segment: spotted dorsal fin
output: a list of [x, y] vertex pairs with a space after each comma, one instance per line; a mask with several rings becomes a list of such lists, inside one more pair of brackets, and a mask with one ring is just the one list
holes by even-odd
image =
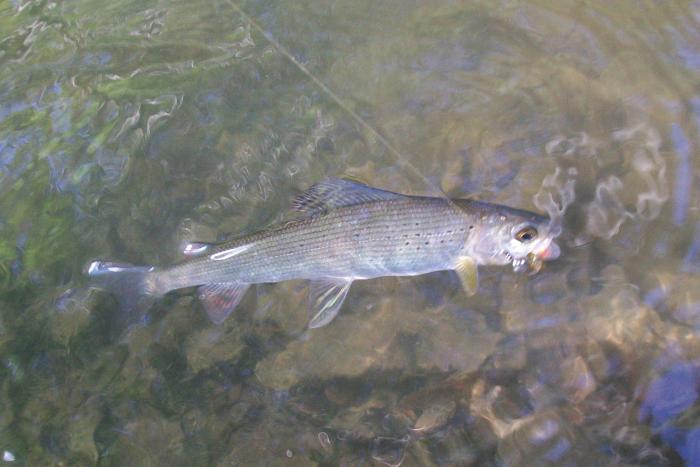
[[312, 186], [305, 192], [297, 196], [292, 203], [292, 210], [307, 213], [316, 213], [342, 207], [377, 201], [399, 199], [407, 196], [400, 194], [371, 187], [364, 184], [344, 179], [328, 178]]

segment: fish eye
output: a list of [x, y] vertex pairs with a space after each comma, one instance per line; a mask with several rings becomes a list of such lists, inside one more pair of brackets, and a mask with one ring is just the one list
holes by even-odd
[[531, 226], [527, 226], [522, 229], [516, 233], [515, 237], [519, 242], [525, 243], [530, 241], [537, 237], [538, 232], [535, 228]]

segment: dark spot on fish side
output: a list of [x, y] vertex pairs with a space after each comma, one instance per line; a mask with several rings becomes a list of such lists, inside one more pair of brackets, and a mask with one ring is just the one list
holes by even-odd
[[425, 245], [428, 245], [430, 243], [427, 241], [426, 240]]
[[474, 228], [473, 224], [472, 226], [471, 224], [469, 227], [469, 230], [473, 230]]
[[411, 243], [407, 241], [406, 243], [405, 241], [405, 245], [409, 245]]
[[440, 243], [443, 244], [444, 244], [444, 240], [441, 240]]
[[420, 237], [420, 233], [416, 233], [415, 235], [416, 237]]

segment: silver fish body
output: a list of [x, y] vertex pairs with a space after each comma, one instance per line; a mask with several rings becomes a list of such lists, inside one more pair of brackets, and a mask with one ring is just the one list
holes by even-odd
[[[484, 202], [404, 195], [381, 190], [346, 180], [330, 179], [316, 185], [296, 200], [293, 207], [302, 213], [301, 217], [270, 229], [245, 236], [224, 244], [207, 247], [200, 243], [189, 245], [184, 252], [197, 252], [192, 259], [168, 268], [141, 269], [139, 273], [141, 293], [160, 295], [176, 289], [200, 286], [200, 298], [214, 321], [223, 321], [240, 300], [250, 284], [305, 279], [312, 281], [311, 302], [314, 315], [310, 327], [319, 327], [329, 323], [338, 312], [352, 281], [387, 276], [411, 276], [442, 270], [456, 270], [475, 284], [476, 265], [494, 264], [519, 266], [529, 257], [552, 259], [559, 253], [549, 234], [549, 218], [529, 212]], [[108, 280], [118, 272], [107, 270], [122, 267], [111, 263], [96, 262], [90, 267], [92, 276]], [[526, 233], [527, 241], [517, 237]]]

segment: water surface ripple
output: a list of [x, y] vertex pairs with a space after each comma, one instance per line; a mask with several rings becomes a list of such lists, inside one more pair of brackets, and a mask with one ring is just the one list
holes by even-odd
[[[4, 460], [30, 465], [539, 465], [700, 464], [700, 289], [699, 135], [700, 3], [696, 1], [434, 1], [181, 1], [11, 0], [0, 4], [0, 445]], [[211, 325], [193, 294], [186, 291], [161, 299], [144, 315], [122, 314], [114, 297], [87, 288], [82, 268], [95, 257], [145, 264], [166, 264], [181, 260], [179, 249], [186, 240], [211, 241], [284, 219], [292, 196], [327, 176], [351, 176], [394, 191], [474, 197], [551, 214], [561, 226], [562, 257], [531, 277], [500, 268], [484, 268], [478, 294], [468, 298], [450, 273], [359, 282], [353, 286], [340, 316], [330, 326], [307, 333], [307, 288], [300, 282], [256, 286], [224, 325]], [[278, 41], [348, 107], [343, 109], [259, 31]], [[347, 111], [355, 112], [397, 149], [393, 151]], [[260, 30], [238, 12], [239, 7], [254, 19]]]

